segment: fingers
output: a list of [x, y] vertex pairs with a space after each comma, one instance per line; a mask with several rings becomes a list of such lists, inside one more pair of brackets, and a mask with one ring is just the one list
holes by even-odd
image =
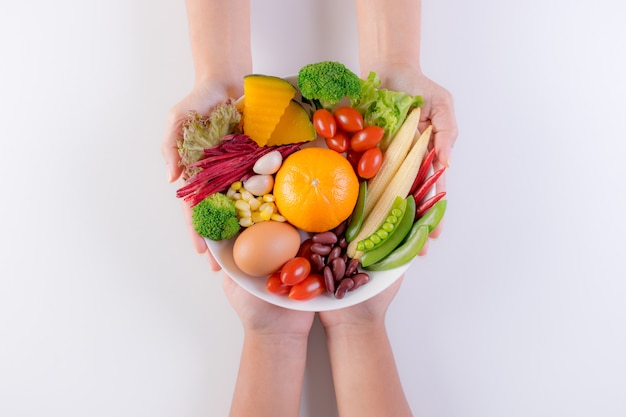
[[168, 114], [166, 128], [161, 147], [161, 153], [166, 163], [168, 174], [168, 180], [170, 183], [179, 178], [182, 172], [182, 167], [179, 166], [180, 157], [178, 151], [178, 141], [182, 139], [182, 128], [183, 120], [175, 109], [174, 107]]

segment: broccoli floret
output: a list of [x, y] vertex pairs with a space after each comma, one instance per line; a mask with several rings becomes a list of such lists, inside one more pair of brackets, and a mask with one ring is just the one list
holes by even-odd
[[193, 207], [192, 220], [194, 228], [199, 235], [216, 241], [218, 240], [229, 239], [235, 236], [240, 229], [239, 223], [234, 202], [225, 195], [218, 192], [209, 196]]
[[345, 97], [352, 99], [358, 98], [361, 92], [361, 83], [359, 77], [341, 63], [332, 61], [323, 61], [318, 63], [309, 64], [301, 68], [298, 74], [298, 86], [304, 99], [309, 100], [315, 104], [317, 108], [325, 108], [329, 109]]

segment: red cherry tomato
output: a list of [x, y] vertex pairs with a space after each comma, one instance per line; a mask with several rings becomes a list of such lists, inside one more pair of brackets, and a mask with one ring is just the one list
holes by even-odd
[[290, 291], [291, 286], [285, 284], [281, 281], [280, 276], [280, 270], [269, 277], [266, 282], [266, 289], [270, 292], [274, 294], [281, 295], [288, 295]]
[[347, 133], [341, 130], [338, 130], [333, 137], [325, 139], [327, 147], [339, 153], [343, 153], [347, 151], [350, 143], [350, 139]]
[[376, 147], [383, 137], [385, 132], [384, 129], [378, 126], [368, 126], [363, 129], [357, 132], [352, 136], [350, 145], [352, 149], [358, 152], [363, 152], [372, 148]]
[[311, 270], [311, 265], [308, 259], [301, 257], [294, 257], [285, 263], [281, 269], [280, 278], [283, 284], [290, 285], [294, 285], [304, 280], [309, 274]]
[[382, 164], [383, 157], [380, 148], [376, 147], [368, 150], [364, 152], [360, 159], [358, 163], [357, 172], [360, 177], [366, 179], [372, 178], [379, 170]]
[[351, 164], [355, 172], [359, 171], [358, 170], [358, 164], [363, 154], [362, 152], [356, 152], [350, 148], [347, 150], [346, 157], [347, 161]]
[[364, 122], [362, 116], [359, 111], [354, 108], [348, 106], [344, 106], [336, 109], [334, 113], [334, 117], [337, 123], [337, 126], [347, 132], [356, 132], [364, 128]]
[[295, 300], [307, 300], [312, 298], [324, 292], [325, 290], [324, 279], [321, 275], [316, 273], [309, 274], [309, 276], [299, 283], [291, 287], [288, 297]]
[[319, 135], [325, 138], [331, 138], [335, 135], [337, 126], [335, 119], [332, 113], [325, 109], [319, 109], [314, 112], [312, 120], [316, 131]]

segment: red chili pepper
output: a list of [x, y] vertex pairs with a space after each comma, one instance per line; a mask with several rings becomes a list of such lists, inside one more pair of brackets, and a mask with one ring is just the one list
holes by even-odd
[[427, 174], [434, 158], [435, 152], [435, 148], [432, 148], [430, 152], [426, 156], [422, 162], [410, 190], [410, 194], [414, 194], [414, 193], [418, 187], [426, 177]]
[[415, 217], [415, 221], [421, 217], [436, 203], [440, 200], [446, 195], [446, 191], [441, 191], [443, 192], [438, 193], [432, 197], [426, 200], [419, 205], [416, 210]]
[[414, 197], [417, 204], [426, 196], [430, 189], [443, 173], [447, 167], [443, 167], [438, 170], [432, 175], [423, 182], [413, 194]]

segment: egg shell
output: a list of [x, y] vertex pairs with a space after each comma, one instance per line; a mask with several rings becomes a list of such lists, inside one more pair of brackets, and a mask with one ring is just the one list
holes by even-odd
[[297, 229], [288, 223], [272, 221], [266, 221], [253, 224], [247, 228], [236, 238], [233, 248], [233, 260], [242, 272], [251, 276], [260, 277], [266, 276], [275, 272], [288, 260], [296, 256], [300, 245], [300, 235]]

